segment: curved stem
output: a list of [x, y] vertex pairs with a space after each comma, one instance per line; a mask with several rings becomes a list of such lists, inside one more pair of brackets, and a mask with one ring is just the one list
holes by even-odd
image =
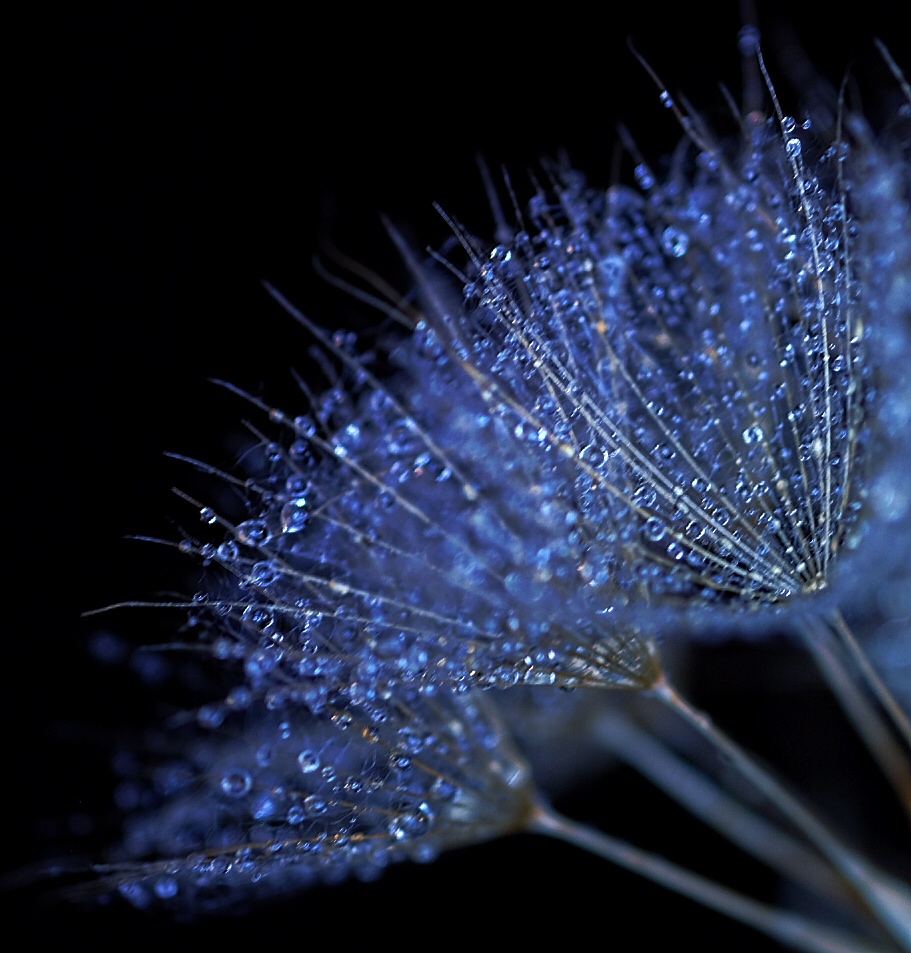
[[527, 830], [558, 839], [583, 849], [755, 929], [776, 940], [804, 953], [888, 953], [888, 949], [783, 910], [767, 906], [663, 858], [559, 815], [540, 803], [532, 813]]
[[909, 750], [911, 750], [911, 722], [871, 664], [840, 611], [836, 610], [832, 617], [832, 623], [835, 630], [867, 684], [881, 705], [889, 715]]
[[710, 779], [678, 756], [660, 740], [619, 712], [612, 712], [598, 720], [597, 736], [610, 753], [632, 767], [701, 820], [718, 831], [732, 843], [785, 876], [840, 904], [858, 903], [855, 893], [847, 888], [840, 877], [810, 849], [739, 802]]
[[911, 820], [911, 765], [906, 754], [876, 708], [852, 678], [841, 652], [833, 642], [833, 632], [822, 620], [812, 619], [805, 622], [800, 631], [803, 641], [850, 721], [897, 794]]
[[900, 943], [903, 950], [911, 952], [911, 896], [906, 885], [899, 883], [863, 859], [841, 842], [766, 769], [712, 723], [708, 716], [694, 708], [661, 676], [649, 692], [680, 715], [721, 754], [809, 840], [853, 888], [875, 919]]

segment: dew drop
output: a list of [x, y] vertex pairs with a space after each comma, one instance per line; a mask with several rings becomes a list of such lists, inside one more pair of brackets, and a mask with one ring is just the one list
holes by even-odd
[[252, 779], [248, 772], [241, 769], [230, 769], [221, 779], [220, 785], [223, 793], [230, 797], [235, 798], [241, 797], [249, 792], [252, 786]]
[[388, 831], [395, 840], [399, 841], [423, 835], [428, 831], [433, 819], [433, 815], [427, 802], [423, 802], [415, 808], [403, 811], [392, 818], [388, 825]]
[[655, 179], [650, 169], [644, 164], [640, 164], [635, 167], [634, 172], [635, 177], [638, 184], [643, 190], [649, 190], [653, 188], [655, 184]]
[[268, 530], [265, 521], [258, 519], [241, 522], [236, 528], [237, 538], [244, 544], [255, 546], [259, 545], [267, 541], [268, 537]]
[[297, 759], [300, 771], [306, 774], [316, 771], [320, 765], [320, 759], [317, 753], [310, 749], [304, 749], [299, 754]]
[[307, 814], [311, 816], [316, 816], [324, 814], [328, 811], [328, 804], [325, 799], [317, 795], [310, 795], [303, 800], [303, 807]]
[[685, 255], [689, 247], [689, 237], [687, 233], [670, 225], [664, 231], [662, 237], [662, 243], [666, 252], [673, 257], [680, 258]]
[[219, 727], [224, 722], [225, 714], [224, 709], [219, 704], [211, 704], [200, 707], [197, 713], [197, 720], [201, 727], [210, 729]]
[[754, 25], [747, 25], [742, 28], [738, 35], [738, 48], [741, 55], [745, 57], [752, 57], [756, 55], [760, 46], [760, 32]]
[[650, 517], [643, 526], [643, 534], [649, 540], [656, 542], [661, 540], [665, 534], [665, 524], [657, 517]]
[[172, 877], [162, 877], [155, 882], [153, 889], [156, 896], [162, 899], [169, 899], [174, 897], [178, 891], [178, 882]]
[[281, 510], [280, 519], [283, 532], [288, 533], [297, 533], [304, 529], [309, 522], [310, 516], [305, 497], [300, 497], [285, 504]]
[[232, 540], [228, 540], [218, 545], [216, 552], [217, 557], [223, 562], [230, 563], [234, 561], [239, 556], [237, 544]]

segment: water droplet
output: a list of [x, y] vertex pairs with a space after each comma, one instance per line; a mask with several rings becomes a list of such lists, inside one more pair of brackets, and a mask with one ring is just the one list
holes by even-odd
[[304, 529], [309, 522], [310, 517], [307, 505], [307, 500], [302, 496], [285, 504], [281, 511], [280, 517], [282, 529], [285, 533], [297, 533]]
[[702, 522], [696, 520], [692, 520], [686, 524], [686, 533], [687, 537], [695, 541], [697, 541], [705, 535], [706, 528]]
[[294, 428], [297, 433], [304, 437], [313, 437], [317, 431], [315, 421], [309, 416], [302, 415], [294, 418]]
[[278, 814], [278, 806], [275, 799], [268, 792], [264, 792], [257, 796], [251, 808], [252, 815], [255, 819], [265, 821], [273, 819]]
[[197, 713], [197, 720], [201, 727], [208, 728], [217, 728], [223, 723], [225, 716], [224, 710], [221, 705], [213, 704], [201, 706]]
[[685, 255], [689, 247], [689, 237], [687, 233], [670, 225], [664, 231], [662, 237], [662, 243], [665, 251], [673, 257], [680, 258]]
[[224, 562], [229, 563], [237, 559], [239, 554], [237, 544], [232, 540], [227, 540], [219, 545], [216, 551], [217, 557]]
[[392, 837], [398, 841], [423, 835], [428, 831], [433, 820], [433, 814], [426, 802], [423, 802], [415, 808], [403, 811], [392, 818], [388, 825], [388, 830]]
[[634, 174], [638, 185], [644, 190], [649, 190], [653, 188], [655, 184], [655, 179], [650, 169], [644, 164], [640, 164], [635, 167]]
[[171, 877], [161, 877], [155, 883], [153, 888], [155, 895], [162, 899], [169, 899], [175, 896], [178, 891], [178, 884], [175, 878]]
[[252, 786], [252, 780], [249, 773], [241, 769], [230, 769], [222, 778], [220, 784], [222, 790], [228, 797], [237, 798], [241, 797], [249, 792]]
[[250, 580], [253, 585], [263, 588], [269, 587], [278, 579], [280, 579], [282, 574], [279, 565], [271, 561], [262, 561], [255, 563], [251, 570]]
[[268, 607], [261, 605], [249, 605], [244, 610], [242, 614], [242, 620], [244, 624], [252, 626], [259, 629], [264, 629], [268, 627], [273, 623], [274, 619], [272, 612]]
[[303, 802], [303, 807], [309, 816], [316, 816], [324, 814], [328, 811], [328, 804], [325, 799], [317, 795], [309, 795]]
[[317, 753], [310, 749], [304, 749], [299, 754], [297, 760], [301, 772], [306, 774], [316, 771], [320, 765], [320, 759]]
[[151, 901], [148, 891], [144, 887], [139, 884], [133, 883], [122, 883], [117, 886], [117, 891], [131, 904], [138, 909], [144, 909], [148, 907]]
[[248, 545], [255, 546], [265, 543], [269, 537], [267, 526], [264, 520], [256, 519], [241, 522], [236, 528], [237, 538], [243, 543]]
[[661, 540], [665, 534], [665, 525], [658, 517], [650, 517], [643, 526], [643, 534], [649, 540], [656, 542]]
[[755, 56], [760, 47], [760, 32], [754, 25], [747, 25], [740, 30], [738, 36], [738, 49], [741, 55], [745, 57], [750, 57]]

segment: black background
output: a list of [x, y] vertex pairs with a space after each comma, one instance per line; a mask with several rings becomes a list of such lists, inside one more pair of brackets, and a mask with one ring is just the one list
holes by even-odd
[[[318, 278], [310, 262], [329, 241], [405, 288], [408, 282], [379, 221], [385, 213], [420, 244], [438, 246], [448, 235], [433, 201], [481, 235], [493, 232], [475, 156], [523, 181], [526, 169], [562, 150], [598, 184], [611, 182], [619, 122], [627, 125], [645, 154], [654, 158], [673, 148], [681, 133], [626, 44], [631, 41], [670, 86], [724, 123], [719, 81], [740, 90], [737, 3], [585, 9], [580, 4], [494, 14], [482, 6], [429, 6], [412, 15], [387, 8], [273, 15], [240, 4], [229, 13], [166, 3], [153, 5], [94, 4], [89, 11], [47, 14], [9, 23], [4, 41], [6, 264], [14, 299], [4, 309], [6, 575], [2, 656], [4, 866], [11, 870], [49, 856], [89, 855], [105, 840], [110, 783], [105, 739], [154, 715], [154, 701], [128, 669], [99, 665], [87, 652], [93, 633], [104, 627], [136, 641], [166, 641], [180, 618], [142, 611], [82, 619], [85, 610], [193, 586], [192, 569], [173, 552], [124, 539], [132, 533], [171, 538], [196, 515], [168, 489], [192, 480], [167, 450], [230, 466], [242, 404], [207, 381], [223, 377], [281, 404], [294, 399], [293, 367], [306, 372], [308, 338], [269, 301], [259, 282], [268, 278], [326, 327], [357, 326], [365, 310]], [[617, 949], [659, 949], [686, 936], [703, 949], [770, 950], [769, 941], [567, 847], [521, 837], [451, 854], [427, 869], [402, 866], [376, 884], [321, 889], [243, 918], [177, 926], [124, 909], [89, 910], [40, 902], [33, 891], [2, 894], [6, 928], [26, 924], [34, 940], [127, 943], [141, 937], [181, 949], [203, 942], [375, 944], [522, 942], [544, 936]], [[691, 690], [723, 723], [821, 798], [852, 836], [889, 847], [906, 832], [871, 769], [799, 654], [777, 641], [763, 646], [732, 645], [699, 652]], [[774, 901], [778, 883], [630, 774], [617, 770], [558, 801], [566, 811]], [[831, 5], [760, 3], [766, 55], [790, 98], [779, 30], [789, 32], [821, 75], [836, 84], [853, 64], [873, 110], [888, 80], [871, 41], [879, 35], [907, 70], [911, 51], [887, 3], [874, 2], [838, 20]]]

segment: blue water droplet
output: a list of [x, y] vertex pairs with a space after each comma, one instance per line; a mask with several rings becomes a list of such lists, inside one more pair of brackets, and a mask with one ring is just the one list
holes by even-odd
[[686, 232], [672, 226], [668, 226], [664, 231], [662, 235], [662, 243], [665, 251], [673, 257], [678, 258], [683, 257], [688, 250], [690, 241], [689, 236]]
[[258, 519], [253, 519], [240, 523], [236, 528], [237, 538], [243, 543], [248, 545], [255, 546], [261, 545], [267, 541], [269, 537], [267, 526], [264, 520]]
[[304, 749], [299, 754], [297, 760], [301, 772], [306, 774], [316, 771], [320, 766], [320, 759], [318, 754], [314, 751], [310, 749]]
[[303, 807], [307, 814], [311, 816], [318, 816], [324, 814], [328, 811], [328, 804], [325, 799], [317, 795], [309, 795], [303, 802]]
[[643, 533], [647, 539], [656, 542], [661, 540], [665, 536], [666, 528], [662, 520], [656, 517], [650, 517], [643, 526]]
[[242, 769], [230, 769], [221, 779], [220, 786], [222, 791], [228, 796], [233, 798], [237, 798], [241, 797], [249, 792], [252, 786], [252, 779], [249, 773]]
[[175, 896], [178, 891], [178, 884], [175, 878], [171, 877], [162, 877], [157, 880], [153, 887], [154, 892], [160, 899], [169, 899]]
[[310, 518], [307, 501], [304, 497], [299, 497], [283, 505], [280, 516], [282, 530], [286, 533], [296, 533], [301, 531], [308, 525]]

